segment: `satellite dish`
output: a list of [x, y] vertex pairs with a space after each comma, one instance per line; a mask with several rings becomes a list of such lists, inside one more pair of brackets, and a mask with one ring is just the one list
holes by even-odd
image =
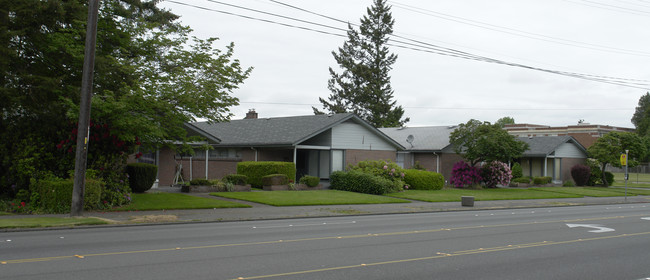
[[414, 140], [414, 136], [412, 135], [408, 135], [406, 140], [411, 146], [411, 148], [413, 148], [413, 144], [412, 143]]

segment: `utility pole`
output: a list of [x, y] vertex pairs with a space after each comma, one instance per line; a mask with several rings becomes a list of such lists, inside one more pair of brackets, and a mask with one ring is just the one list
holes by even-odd
[[77, 139], [76, 146], [74, 181], [70, 216], [81, 216], [83, 213], [83, 201], [85, 185], [85, 176], [87, 165], [87, 156], [89, 136], [89, 127], [93, 79], [94, 66], [98, 16], [99, 0], [89, 0], [87, 30], [86, 35], [85, 50], [82, 79], [80, 108]]

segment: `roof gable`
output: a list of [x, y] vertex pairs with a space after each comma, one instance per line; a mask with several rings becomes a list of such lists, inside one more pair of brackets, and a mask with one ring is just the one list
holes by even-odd
[[228, 122], [216, 123], [200, 122], [188, 124], [188, 126], [198, 132], [202, 132], [207, 136], [220, 139], [220, 146], [290, 146], [297, 145], [314, 137], [343, 122], [350, 121], [357, 123], [371, 130], [388, 142], [401, 149], [404, 148], [399, 144], [354, 114], [352, 113], [341, 113], [343, 114], [298, 116], [288, 117], [250, 119], [232, 120]]
[[[380, 128], [379, 130], [406, 148], [406, 150], [415, 151], [440, 151], [449, 145], [449, 136], [458, 126], [428, 126], [426, 127], [412, 127], [390, 128]], [[413, 140], [410, 144], [407, 140], [410, 134], [413, 136]]]
[[547, 156], [551, 154], [563, 144], [566, 143], [571, 143], [575, 145], [580, 150], [586, 154], [586, 149], [573, 138], [573, 137], [565, 135], [566, 136], [547, 136], [525, 137], [521, 137], [515, 138], [528, 144], [529, 148], [523, 154], [523, 156], [532, 157]]

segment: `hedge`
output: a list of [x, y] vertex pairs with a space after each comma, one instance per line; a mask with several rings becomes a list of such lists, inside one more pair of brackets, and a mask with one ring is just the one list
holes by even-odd
[[405, 183], [409, 186], [409, 189], [424, 190], [439, 190], [443, 188], [444, 184], [444, 178], [442, 174], [434, 172], [412, 169], [404, 170], [405, 175], [404, 179]]
[[533, 180], [533, 184], [535, 185], [539, 185], [550, 184], [552, 181], [552, 177], [534, 177]]
[[[37, 207], [42, 211], [50, 213], [63, 213], [70, 212], [72, 200], [73, 187], [74, 183], [73, 179], [52, 179], [48, 180], [31, 181], [30, 190], [32, 194], [32, 199], [31, 203]], [[86, 179], [84, 190], [84, 210], [91, 210], [99, 208], [101, 201], [103, 186], [102, 180]]]
[[210, 186], [214, 184], [210, 180], [203, 178], [196, 178], [194, 179], [193, 179], [188, 183], [192, 186], [200, 186], [198, 185], [205, 186]]
[[394, 183], [390, 180], [370, 174], [358, 171], [351, 171], [347, 172], [337, 171], [330, 174], [330, 187], [331, 189], [379, 195], [386, 193], [394, 187]]
[[136, 193], [143, 193], [150, 189], [154, 183], [156, 179], [157, 175], [157, 166], [152, 164], [142, 163], [131, 163], [126, 166], [127, 173], [129, 177], [129, 185], [132, 191]]
[[244, 175], [248, 177], [248, 183], [255, 187], [259, 187], [263, 186], [262, 181], [262, 177], [273, 174], [282, 174], [286, 175], [289, 180], [295, 182], [296, 171], [295, 164], [291, 162], [276, 162], [272, 161], [258, 162], [254, 162], [251, 161], [247, 162], [239, 162], [237, 165], [237, 174]]

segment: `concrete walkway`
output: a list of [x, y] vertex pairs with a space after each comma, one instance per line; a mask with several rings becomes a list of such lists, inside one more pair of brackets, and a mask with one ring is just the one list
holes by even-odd
[[[435, 203], [415, 201], [408, 203], [386, 204], [351, 205], [301, 206], [277, 207], [242, 201], [236, 202], [251, 205], [251, 208], [229, 208], [178, 210], [115, 212], [86, 212], [85, 217], [95, 217], [109, 220], [118, 224], [136, 224], [194, 222], [209, 222], [232, 221], [259, 220], [293, 218], [316, 217], [410, 213], [483, 210], [492, 209], [511, 209], [590, 205], [604, 205], [634, 203], [650, 203], [650, 196], [630, 196], [626, 198], [622, 197], [594, 197], [551, 199], [519, 200], [484, 201], [476, 201], [473, 207], [461, 206], [461, 202], [439, 202]], [[66, 214], [54, 215], [0, 216], [0, 219], [23, 217], [68, 217]], [[160, 192], [179, 192], [178, 188], [159, 188], [151, 191]], [[205, 194], [191, 194], [193, 195], [228, 200], [224, 198], [219, 198]]]

